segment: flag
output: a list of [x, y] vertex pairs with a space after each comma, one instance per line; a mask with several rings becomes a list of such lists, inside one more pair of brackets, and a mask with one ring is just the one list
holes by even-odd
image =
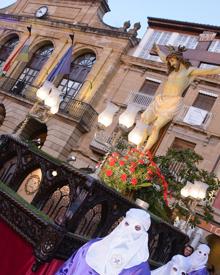
[[72, 60], [72, 56], [73, 46], [71, 46], [66, 52], [61, 59], [50, 73], [47, 78], [47, 80], [51, 82], [59, 75], [69, 74], [70, 73], [70, 69]]
[[29, 60], [29, 47], [31, 43], [31, 41], [30, 37], [29, 37], [24, 44], [22, 48], [16, 57], [15, 60], [24, 62], [28, 62]]
[[6, 62], [3, 67], [2, 70], [4, 74], [7, 73], [13, 63], [21, 50], [22, 50], [26, 43], [30, 38], [30, 33], [29, 36], [27, 38], [22, 44], [14, 53]]

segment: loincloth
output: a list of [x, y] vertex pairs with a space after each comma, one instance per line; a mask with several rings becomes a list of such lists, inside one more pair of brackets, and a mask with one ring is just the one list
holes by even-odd
[[154, 115], [158, 117], [162, 116], [171, 119], [179, 113], [183, 104], [183, 98], [180, 96], [169, 96], [157, 95], [150, 104], [146, 110], [143, 114], [143, 118], [146, 116], [149, 111], [154, 113]]

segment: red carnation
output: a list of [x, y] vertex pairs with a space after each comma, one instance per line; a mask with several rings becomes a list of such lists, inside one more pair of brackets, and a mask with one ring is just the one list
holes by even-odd
[[108, 177], [112, 176], [113, 172], [112, 170], [106, 170], [106, 172], [105, 172]]
[[115, 161], [110, 161], [109, 164], [110, 166], [114, 166], [115, 165]]
[[137, 183], [137, 179], [136, 178], [132, 178], [131, 180], [131, 184], [134, 185], [138, 184]]
[[135, 171], [135, 167], [132, 167], [129, 169], [131, 173], [134, 173]]
[[141, 164], [144, 164], [144, 161], [145, 160], [141, 159], [137, 161]]
[[124, 161], [120, 161], [119, 164], [120, 166], [124, 166], [125, 162]]
[[121, 179], [124, 183], [127, 179], [127, 175], [126, 174], [122, 174], [121, 177]]
[[114, 161], [115, 163], [116, 159], [112, 157], [110, 157], [109, 159], [109, 163], [110, 162]]

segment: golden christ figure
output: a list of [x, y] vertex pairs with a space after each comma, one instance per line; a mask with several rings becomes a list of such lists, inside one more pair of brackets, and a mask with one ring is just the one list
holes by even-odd
[[144, 123], [152, 127], [152, 132], [148, 136], [147, 142], [144, 148], [144, 151], [150, 150], [155, 143], [157, 142], [160, 129], [173, 119], [175, 115], [179, 112], [183, 102], [182, 94], [186, 90], [196, 77], [200, 76], [209, 75], [220, 74], [220, 67], [215, 68], [203, 69], [192, 67], [191, 63], [187, 60], [183, 58], [183, 52], [186, 51], [185, 47], [179, 46], [177, 50], [173, 46], [168, 46], [169, 50], [169, 54], [166, 56], [160, 49], [158, 45], [154, 45], [157, 53], [162, 61], [167, 64], [168, 70], [168, 76], [167, 80], [163, 83], [162, 92], [156, 96], [146, 110], [141, 114], [141, 119]]

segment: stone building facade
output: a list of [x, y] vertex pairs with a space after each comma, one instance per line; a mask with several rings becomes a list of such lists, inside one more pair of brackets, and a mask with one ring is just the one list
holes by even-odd
[[104, 23], [102, 19], [103, 15], [110, 10], [105, 0], [87, 1], [55, 1], [52, 5], [50, 1], [30, 1], [20, 0], [7, 8], [1, 10], [0, 21], [1, 43], [1, 64], [10, 59], [19, 47], [28, 36], [27, 27], [32, 26], [31, 42], [29, 49], [29, 63], [14, 61], [6, 77], [0, 77], [0, 91], [1, 101], [0, 110], [1, 126], [0, 133], [12, 133], [19, 124], [23, 121], [36, 98], [36, 91], [44, 82], [50, 72], [71, 45], [70, 33], [74, 35], [74, 46], [70, 76], [60, 76], [55, 79], [56, 84], [64, 95], [60, 108], [60, 112], [56, 115], [43, 126], [29, 123], [27, 133], [29, 139], [43, 138], [42, 150], [65, 161], [72, 152], [77, 156], [76, 167], [87, 166], [96, 162], [98, 158], [91, 151], [88, 144], [84, 141], [89, 132], [94, 133], [93, 129], [97, 118], [97, 113], [101, 111], [106, 88], [118, 69], [121, 56], [138, 43], [137, 34], [138, 25], [129, 29], [129, 22], [120, 28], [111, 27]]
[[[169, 44], [174, 46], [185, 45], [187, 50], [184, 54], [194, 66], [204, 68], [220, 66], [220, 27], [154, 18], [148, 18], [148, 28], [144, 36], [141, 40], [137, 38], [137, 32], [140, 27], [138, 23], [131, 27], [128, 21], [121, 28], [117, 28], [109, 26], [103, 22], [103, 15], [110, 10], [106, 0], [71, 0], [67, 1], [61, 0], [52, 1], [34, 0], [19, 0], [14, 4], [0, 11], [0, 65], [10, 58], [27, 37], [27, 26], [32, 26], [32, 31], [30, 49], [30, 61], [26, 63], [17, 61], [13, 63], [6, 77], [0, 77], [0, 134], [7, 133], [11, 134], [24, 119], [36, 99], [36, 91], [44, 82], [48, 75], [66, 51], [71, 44], [69, 34], [74, 34], [74, 44], [73, 59], [70, 76], [60, 76], [56, 78], [55, 83], [65, 95], [60, 107], [60, 111], [55, 115], [44, 125], [31, 121], [27, 124], [26, 135], [31, 140], [41, 139], [42, 150], [61, 160], [67, 160], [71, 154], [77, 158], [73, 165], [79, 168], [89, 166], [94, 167], [98, 160], [107, 150], [114, 132], [117, 127], [118, 117], [125, 109], [128, 104], [133, 102], [140, 105], [142, 110], [146, 109], [155, 95], [161, 91], [163, 83], [167, 77], [166, 65], [162, 63], [152, 50], [154, 42], [162, 47]], [[165, 154], [169, 147], [184, 148], [192, 148], [205, 159], [201, 163], [201, 168], [214, 172], [220, 176], [220, 126], [219, 122], [220, 112], [220, 75], [197, 78], [184, 94], [184, 105], [180, 113], [163, 133], [155, 149], [157, 155]], [[97, 128], [97, 116], [105, 107], [109, 101], [115, 103], [119, 108], [111, 126], [101, 133]], [[220, 222], [220, 193], [214, 202], [216, 222]]]

